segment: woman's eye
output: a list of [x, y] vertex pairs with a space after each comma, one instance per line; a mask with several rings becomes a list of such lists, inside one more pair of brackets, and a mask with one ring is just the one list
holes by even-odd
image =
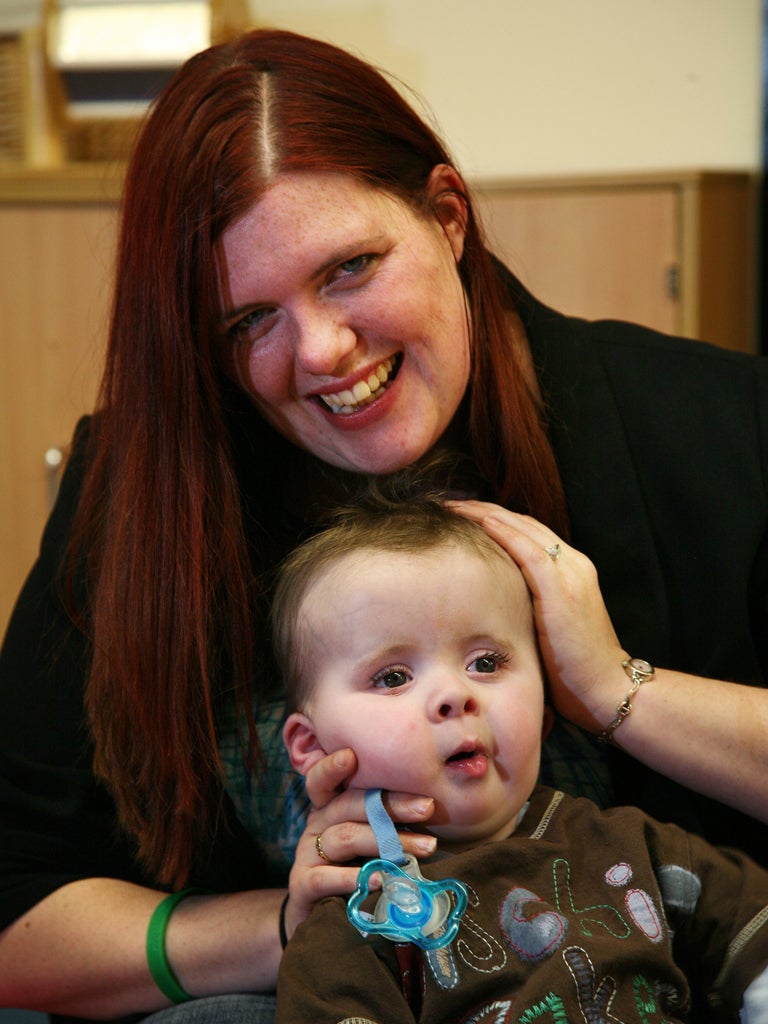
[[494, 653], [488, 652], [478, 657], [471, 662], [468, 670], [482, 674], [487, 674], [496, 672], [508, 659], [505, 655], [498, 653]]
[[274, 310], [270, 308], [258, 308], [249, 312], [230, 327], [228, 333], [235, 340], [251, 341], [257, 339], [267, 333], [272, 324]]
[[336, 281], [354, 278], [361, 276], [372, 267], [376, 259], [374, 255], [365, 253], [352, 257], [342, 262], [335, 270], [332, 276], [332, 280]]
[[383, 687], [389, 689], [395, 689], [404, 686], [410, 679], [409, 673], [405, 669], [397, 668], [389, 668], [378, 673], [373, 677], [372, 681], [375, 687]]

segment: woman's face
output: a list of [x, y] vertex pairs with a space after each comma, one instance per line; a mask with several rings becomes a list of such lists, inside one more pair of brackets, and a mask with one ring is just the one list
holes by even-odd
[[[349, 176], [326, 173], [290, 173], [279, 177], [250, 211], [223, 234], [223, 330], [226, 368], [247, 392], [264, 418], [288, 439], [332, 465], [357, 472], [391, 472], [416, 460], [436, 443], [454, 416], [467, 386], [470, 367], [469, 324], [457, 265], [464, 243], [464, 205], [454, 196], [442, 201], [440, 220], [422, 217], [400, 201]], [[454, 170], [441, 165], [433, 170], [429, 187], [433, 196], [460, 185]]]

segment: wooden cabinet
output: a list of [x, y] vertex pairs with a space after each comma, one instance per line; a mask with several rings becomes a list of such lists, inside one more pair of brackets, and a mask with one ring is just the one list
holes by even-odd
[[676, 174], [517, 181], [484, 186], [479, 192], [484, 219], [496, 251], [541, 300], [563, 311], [589, 318], [620, 318], [744, 351], [756, 351], [756, 259], [757, 185], [748, 174], [690, 172]]
[[[746, 350], [753, 348], [754, 247], [752, 237], [754, 190], [748, 175], [695, 174], [505, 182], [480, 189], [481, 205], [498, 252], [541, 299], [564, 311], [591, 317], [620, 317]], [[77, 418], [94, 404], [108, 322], [117, 208], [122, 176], [121, 166], [84, 165], [35, 172], [0, 166], [0, 632], [4, 631], [15, 597], [35, 557], [57, 477], [56, 466], [46, 462], [46, 453], [64, 450]]]
[[34, 560], [58, 478], [57, 451], [64, 455], [77, 418], [93, 406], [100, 374], [109, 309], [119, 182], [99, 168], [81, 171], [0, 176], [0, 633], [4, 632], [17, 593]]

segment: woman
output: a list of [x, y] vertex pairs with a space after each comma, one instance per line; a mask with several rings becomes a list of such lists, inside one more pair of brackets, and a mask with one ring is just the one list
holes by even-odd
[[[500, 510], [468, 505], [518, 558], [537, 599], [538, 621], [557, 705], [592, 734], [610, 727], [630, 683], [621, 663], [632, 655], [681, 671], [736, 681], [723, 684], [664, 671], [632, 699], [638, 710], [612, 732], [612, 749], [576, 728], [562, 727], [548, 770], [575, 790], [625, 800], [749, 848], [762, 849], [768, 815], [759, 780], [765, 750], [766, 521], [766, 368], [762, 362], [617, 324], [586, 325], [543, 308], [487, 253], [468, 192], [442, 144], [377, 72], [336, 48], [285, 33], [263, 30], [190, 59], [159, 100], [138, 142], [127, 176], [107, 363], [98, 411], [78, 432], [61, 494], [2, 649], [0, 1002], [97, 1019], [151, 1014], [178, 998], [272, 991], [283, 940], [325, 894], [351, 891], [357, 870], [347, 862], [376, 852], [359, 793], [340, 790], [355, 766], [345, 750], [318, 764], [307, 782], [314, 806], [296, 847], [291, 901], [285, 898], [287, 831], [301, 827], [279, 754], [280, 691], [264, 651], [263, 616], [271, 567], [364, 472], [391, 472], [442, 446], [469, 455], [474, 472], [455, 486], [461, 496], [494, 500]], [[199, 1000], [168, 1011], [162, 1020], [269, 1020], [269, 999]], [[428, 819], [431, 806], [417, 795], [395, 794], [390, 810], [403, 823]], [[702, 814], [694, 794], [644, 771], [641, 761], [750, 815], [710, 803]], [[564, 543], [566, 536], [597, 565], [611, 618], [605, 612], [589, 563]], [[169, 905], [164, 894], [186, 887], [208, 890]], [[718, 487], [700, 471], [698, 451], [705, 451]]]

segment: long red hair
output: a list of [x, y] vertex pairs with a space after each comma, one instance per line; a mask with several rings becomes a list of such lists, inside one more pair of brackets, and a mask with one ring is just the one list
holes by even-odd
[[[217, 744], [217, 713], [223, 699], [235, 695], [253, 747], [252, 687], [259, 674], [259, 574], [273, 558], [268, 535], [256, 552], [237, 470], [233, 424], [245, 414], [219, 366], [215, 325], [219, 312], [218, 248], [223, 231], [247, 211], [280, 172], [310, 170], [350, 174], [402, 199], [427, 216], [426, 187], [432, 167], [453, 161], [438, 138], [381, 73], [329, 44], [282, 31], [259, 30], [199, 54], [184, 65], [155, 104], [135, 148], [126, 177], [110, 336], [98, 413], [93, 417], [88, 468], [71, 547], [74, 564], [85, 570], [92, 657], [85, 698], [95, 744], [95, 769], [112, 789], [123, 826], [137, 841], [139, 858], [162, 884], [181, 885], [205, 858], [220, 810], [222, 787]], [[474, 456], [499, 500], [563, 529], [566, 517], [558, 473], [534, 396], [526, 384], [510, 334], [510, 301], [493, 266], [467, 194], [467, 230], [460, 270], [473, 326], [473, 361], [469, 416]], [[269, 432], [249, 450], [252, 461], [270, 461]]]

